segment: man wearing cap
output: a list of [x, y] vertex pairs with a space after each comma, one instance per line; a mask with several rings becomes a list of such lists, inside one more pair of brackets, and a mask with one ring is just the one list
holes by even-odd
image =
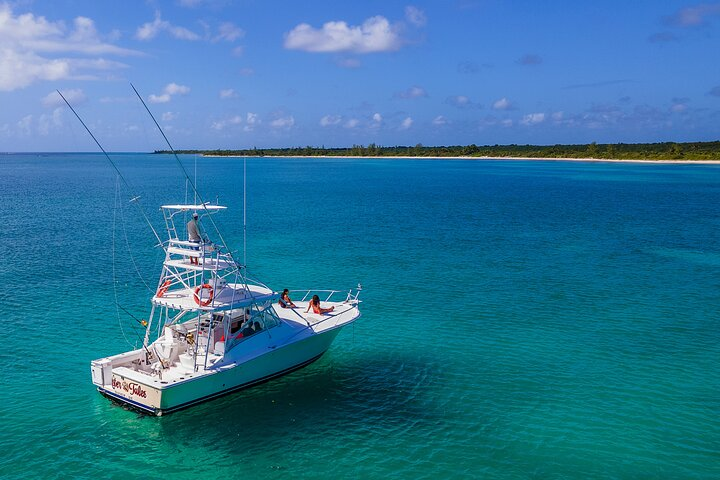
[[[198, 223], [198, 213], [196, 212], [192, 214], [192, 218], [187, 224], [188, 237], [188, 241], [199, 244], [201, 241], [200, 229]], [[197, 257], [190, 257], [191, 264], [198, 265], [199, 263]]]

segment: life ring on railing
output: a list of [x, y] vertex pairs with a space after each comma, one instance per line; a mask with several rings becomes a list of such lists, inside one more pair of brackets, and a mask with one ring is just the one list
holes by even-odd
[[166, 280], [158, 290], [156, 294], [156, 297], [160, 298], [161, 297], [168, 291], [169, 287], [171, 284], [171, 280]]
[[[208, 306], [212, 302], [214, 293], [212, 286], [209, 284], [203, 284], [195, 288], [193, 297], [195, 302], [200, 306]], [[200, 298], [199, 293], [201, 289], [207, 289], [209, 293], [207, 300], [203, 301]]]

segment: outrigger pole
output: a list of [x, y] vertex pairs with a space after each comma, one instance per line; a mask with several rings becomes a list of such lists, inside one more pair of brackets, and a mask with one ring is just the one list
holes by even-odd
[[163, 130], [139, 93], [131, 82], [131, 86], [137, 96], [157, 127], [171, 151], [185, 177], [206, 213], [221, 242], [234, 262], [235, 261], [219, 229], [215, 223], [200, 194], [197, 189], [195, 184], [180, 160], [174, 148], [173, 148]]
[[128, 189], [132, 198], [130, 203], [135, 203], [138, 207], [139, 211], [157, 239], [159, 246], [163, 243], [143, 209], [138, 201], [140, 197], [133, 194], [133, 191], [129, 184], [111, 158], [79, 115], [60, 91], [56, 90], [61, 97], [100, 149], [106, 158], [110, 163], [124, 184]]

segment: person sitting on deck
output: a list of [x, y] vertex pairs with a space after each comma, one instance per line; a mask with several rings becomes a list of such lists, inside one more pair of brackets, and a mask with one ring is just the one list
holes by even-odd
[[322, 308], [320, 305], [320, 301], [318, 295], [314, 295], [308, 305], [308, 308], [305, 313], [306, 313], [312, 308], [314, 313], [318, 314], [322, 314], [327, 313], [334, 311], [334, 306], [327, 308]]
[[[187, 223], [188, 239], [189, 242], [200, 244], [201, 240], [200, 230], [198, 222], [198, 213], [196, 212], [192, 214], [192, 219]], [[195, 265], [199, 265], [198, 257], [192, 257], [191, 255], [190, 260], [191, 264]], [[197, 250], [200, 248], [196, 247], [193, 249]]]
[[282, 294], [279, 300], [279, 305], [283, 308], [297, 308], [297, 307], [292, 301], [289, 296], [289, 291], [286, 287], [286, 289], [284, 289]]

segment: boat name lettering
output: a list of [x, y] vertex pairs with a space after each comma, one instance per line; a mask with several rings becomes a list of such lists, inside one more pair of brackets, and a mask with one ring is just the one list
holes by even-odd
[[129, 393], [143, 398], [147, 398], [147, 392], [142, 388], [140, 384], [133, 382], [129, 382], [117, 380], [113, 377], [112, 382], [112, 387], [117, 390], [121, 389]]

